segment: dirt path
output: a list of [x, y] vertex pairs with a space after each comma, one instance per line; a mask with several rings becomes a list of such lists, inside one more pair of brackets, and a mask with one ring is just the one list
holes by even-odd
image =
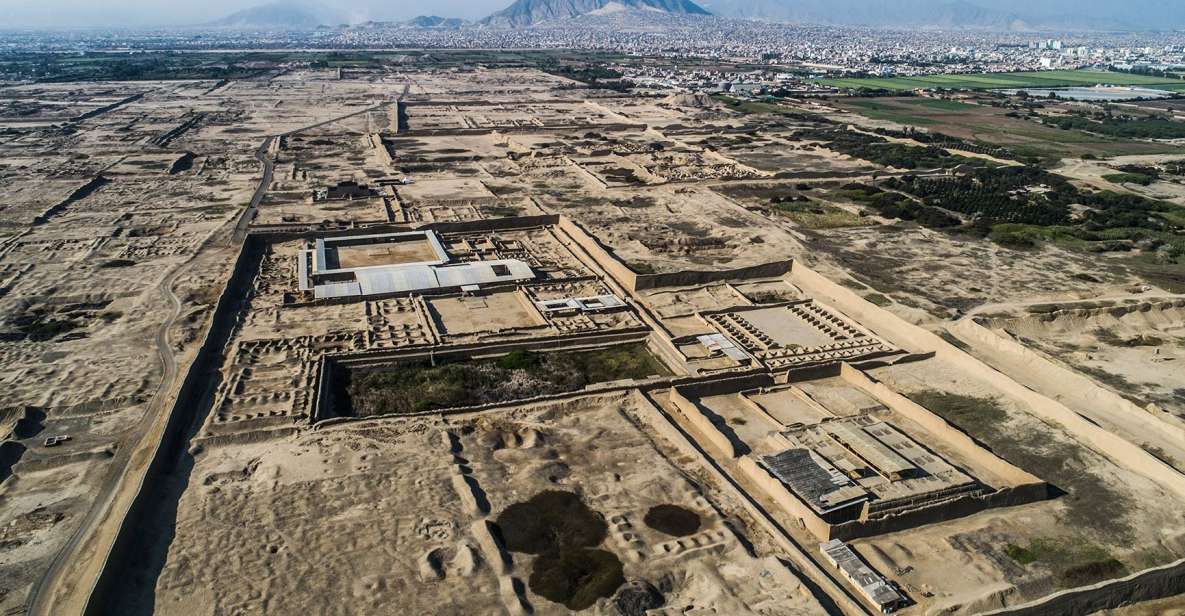
[[138, 490], [140, 484], [123, 481], [126, 475], [146, 470], [153, 446], [159, 441], [178, 382], [177, 360], [171, 347], [169, 332], [182, 314], [182, 304], [173, 289], [175, 283], [214, 238], [224, 233], [225, 226], [213, 232], [190, 258], [174, 267], [157, 285], [157, 290], [171, 307], [168, 318], [158, 327], [154, 345], [162, 370], [161, 379], [149, 405], [134, 432], [125, 439], [126, 445], [118, 448], [111, 462], [111, 468], [86, 516], [52, 560], [49, 568], [33, 587], [27, 604], [29, 614], [80, 613], [78, 580], [93, 579], [101, 568], [101, 563], [95, 558], [101, 536], [109, 534], [117, 501], [126, 499]]
[[[84, 520], [55, 556], [47, 570], [31, 590], [27, 614], [84, 613], [95, 582], [105, 566], [110, 550], [124, 517], [143, 485], [148, 467], [163, 439], [180, 383], [177, 359], [172, 348], [168, 333], [182, 315], [183, 306], [173, 289], [176, 282], [200, 255], [204, 255], [211, 246], [242, 246], [258, 207], [271, 182], [275, 164], [267, 154], [275, 138], [319, 127], [383, 108], [392, 103], [386, 102], [278, 135], [267, 137], [254, 153], [261, 166], [260, 182], [248, 206], [241, 215], [211, 233], [186, 261], [173, 267], [156, 287], [171, 308], [169, 316], [158, 329], [155, 339], [156, 352], [162, 368], [162, 378], [142, 420], [115, 455], [109, 472]], [[405, 86], [397, 100], [401, 100], [409, 89]], [[184, 360], [190, 361], [194, 352], [191, 348]]]

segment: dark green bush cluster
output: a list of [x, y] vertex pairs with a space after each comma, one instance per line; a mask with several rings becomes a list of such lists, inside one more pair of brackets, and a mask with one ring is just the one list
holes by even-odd
[[1100, 120], [1092, 119], [1076, 115], [1070, 115], [1045, 121], [1063, 130], [1080, 130], [1120, 138], [1149, 139], [1174, 139], [1185, 138], [1185, 123], [1157, 117], [1106, 117]]
[[952, 168], [965, 165], [980, 166], [987, 164], [981, 160], [952, 155], [943, 148], [934, 146], [923, 147], [890, 142], [882, 137], [840, 129], [824, 128], [826, 129], [807, 129], [796, 131], [793, 136], [797, 140], [819, 141], [825, 143], [828, 148], [840, 153], [882, 165], [903, 169], [939, 169]]
[[424, 362], [410, 362], [391, 368], [350, 373], [345, 388], [353, 416], [415, 413], [440, 409], [509, 401], [550, 394], [579, 390], [592, 383], [639, 378], [669, 373], [664, 366], [641, 345], [619, 345], [589, 351], [558, 353], [539, 353], [520, 349], [495, 359], [438, 362], [434, 365]]
[[916, 222], [921, 225], [930, 228], [945, 228], [961, 225], [960, 219], [935, 207], [926, 205], [899, 193], [884, 191], [876, 187], [854, 183], [844, 186], [844, 195], [870, 207], [883, 217]]
[[583, 610], [595, 604], [598, 598], [611, 597], [624, 582], [623, 566], [619, 558], [611, 552], [595, 548], [606, 538], [608, 527], [602, 515], [592, 510], [575, 493], [560, 491], [543, 491], [527, 501], [510, 505], [498, 516], [497, 521], [505, 547], [512, 552], [537, 555], [527, 584], [534, 593], [573, 610]]

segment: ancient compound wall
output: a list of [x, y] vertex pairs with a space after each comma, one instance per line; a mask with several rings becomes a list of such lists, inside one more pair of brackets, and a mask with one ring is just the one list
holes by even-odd
[[[682, 415], [688, 428], [705, 449], [725, 463], [732, 465], [753, 486], [800, 522], [810, 532], [823, 541], [837, 538], [845, 540], [888, 533], [965, 516], [993, 507], [1021, 505], [1049, 498], [1048, 485], [1041, 479], [1003, 460], [936, 415], [848, 364], [842, 362], [838, 367], [838, 376], [848, 383], [865, 392], [900, 416], [917, 424], [972, 466], [995, 477], [992, 491], [979, 494], [965, 494], [891, 515], [834, 523], [816, 512], [760, 464], [755, 456], [742, 453], [739, 446], [696, 400], [709, 396], [770, 387], [775, 380], [767, 375], [728, 379], [707, 383], [672, 387], [669, 399]], [[810, 374], [804, 380], [826, 375]]]
[[631, 292], [666, 287], [691, 286], [723, 281], [736, 281], [779, 277], [790, 273], [794, 260], [785, 260], [736, 269], [712, 271], [686, 271], [652, 274], [636, 274], [617, 258], [598, 240], [592, 236], [574, 221], [561, 215], [556, 226], [560, 228], [594, 259], [599, 266]]
[[975, 376], [1007, 396], [1024, 403], [1032, 414], [1044, 420], [1058, 424], [1069, 433], [1119, 465], [1146, 477], [1181, 496], [1185, 496], [1185, 476], [1140, 447], [1102, 428], [1060, 403], [1023, 386], [1005, 375], [992, 369], [933, 333], [906, 322], [895, 315], [872, 304], [855, 293], [796, 262], [787, 280], [814, 296], [824, 299], [857, 321], [900, 346], [922, 351], [933, 351], [938, 359], [964, 372]]
[[1163, 566], [1144, 570], [1125, 577], [1096, 584], [1062, 591], [1032, 602], [987, 612], [983, 616], [1077, 616], [1096, 612], [1101, 610], [1114, 609], [1140, 602], [1176, 596], [1185, 588], [1185, 558]]
[[[120, 580], [130, 565], [130, 555], [135, 554], [137, 542], [142, 540], [143, 522], [159, 504], [156, 487], [170, 479], [169, 475], [187, 453], [183, 450], [188, 430], [195, 430], [200, 422], [196, 420], [209, 410], [210, 397], [203, 394], [208, 375], [218, 368], [222, 350], [231, 336], [242, 297], [246, 296], [264, 249], [262, 243], [249, 237], [238, 253], [232, 272], [218, 299], [210, 323], [192, 365], [185, 374], [172, 408], [164, 414], [159, 444], [153, 451], [135, 494], [110, 545], [99, 547], [107, 551], [102, 570], [88, 596], [85, 614], [106, 614], [113, 593], [118, 592]], [[126, 480], [135, 481], [133, 475]]]
[[970, 319], [964, 319], [946, 327], [949, 331], [978, 349], [1007, 358], [1009, 363], [1056, 389], [1049, 393], [1065, 400], [1058, 392], [1072, 392], [1078, 397], [1089, 398], [1092, 408], [1105, 416], [1111, 414], [1122, 417], [1124, 422], [1138, 425], [1142, 430], [1168, 439], [1185, 448], [1185, 421], [1153, 405], [1142, 407], [1102, 387], [1086, 376], [1058, 365], [1039, 353], [1007, 337], [982, 326]]

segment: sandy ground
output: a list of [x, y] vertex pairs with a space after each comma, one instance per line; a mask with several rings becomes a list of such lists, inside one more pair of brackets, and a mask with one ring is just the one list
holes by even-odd
[[1034, 316], [988, 320], [990, 325], [1010, 333], [1026, 345], [1040, 350], [1064, 364], [1085, 373], [1141, 406], [1153, 403], [1177, 415], [1185, 415], [1185, 372], [1181, 369], [1185, 356], [1185, 299], [1151, 297], [1128, 301], [1112, 308], [1073, 308], [1045, 316]]
[[[28, 449], [0, 486], [0, 607], [18, 607], [118, 478], [151, 409], [157, 388], [185, 370], [161, 359], [193, 352], [235, 252], [232, 242], [205, 243], [240, 212], [260, 179], [254, 150], [267, 136], [315, 126], [276, 140], [274, 173], [256, 223], [281, 226], [449, 223], [525, 214], [559, 213], [574, 219], [636, 272], [717, 271], [799, 259], [904, 318], [929, 325], [970, 312], [1014, 315], [1042, 303], [1126, 296], [1142, 282], [1121, 260], [1061, 250], [1021, 251], [869, 217], [867, 226], [816, 232], [768, 215], [719, 188], [741, 182], [842, 182], [887, 170], [790, 140], [799, 120], [745, 117], [725, 110], [566, 88], [574, 84], [532, 70], [395, 72], [339, 81], [335, 71], [294, 70], [273, 81], [126, 85], [145, 98], [81, 124], [73, 135], [42, 133], [0, 144], [5, 219], [17, 230], [0, 234], [0, 302], [6, 315], [29, 311], [76, 325], [47, 339], [0, 341], [6, 404], [34, 406], [33, 430], [7, 439]], [[482, 297], [386, 298], [335, 305], [302, 305], [294, 286], [299, 239], [274, 243], [262, 256], [214, 379], [211, 407], [166, 480], [152, 485], [155, 502], [146, 558], [129, 563], [115, 613], [495, 614], [569, 612], [530, 590], [531, 556], [506, 553], [490, 525], [504, 509], [549, 488], [576, 492], [610, 524], [603, 547], [623, 560], [626, 579], [653, 585], [666, 605], [650, 614], [816, 614], [824, 610], [799, 579], [803, 553], [785, 547], [691, 457], [642, 419], [649, 411], [632, 393], [586, 396], [471, 415], [406, 418], [308, 427], [320, 359], [326, 352], [382, 356], [441, 345], [617, 333], [654, 325], [637, 310], [540, 318], [527, 301], [618, 292], [552, 228], [446, 236], [449, 253], [463, 261], [510, 255], [529, 260], [546, 284]], [[918, 602], [909, 613], [968, 613], [1029, 600], [1074, 583], [1073, 566], [1102, 562], [1111, 577], [1185, 554], [1185, 529], [1177, 499], [967, 374], [927, 361], [873, 370], [871, 375], [909, 396], [933, 391], [998, 400], [1005, 416], [964, 430], [1067, 493], [1055, 499], [857, 541], [856, 550]], [[1037, 347], [1127, 395], [1179, 405], [1180, 309], [1149, 313], [1016, 322]], [[732, 285], [719, 282], [638, 294], [675, 337], [713, 332], [695, 312], [803, 297], [800, 290], [776, 280]], [[704, 525], [690, 537], [669, 537], [641, 522], [646, 510], [672, 503], [699, 513]], [[345, 180], [384, 187], [383, 196], [355, 202], [315, 202], [312, 193]], [[102, 104], [111, 92], [30, 86], [30, 98], [68, 98], [78, 111]], [[394, 136], [389, 110], [367, 110], [397, 95], [408, 81], [410, 132]], [[808, 552], [817, 543], [784, 512], [761, 502]], [[50, 209], [100, 172], [111, 180], [79, 200]], [[1101, 181], [1102, 167], [1074, 164], [1063, 171], [1084, 184]], [[163, 146], [144, 147], [196, 114], [204, 119]], [[38, 444], [48, 434], [69, 434], [72, 440], [52, 451]], [[1180, 197], [1179, 186], [1156, 184], [1146, 194]], [[191, 166], [169, 173], [184, 151], [194, 153]], [[618, 613], [603, 599], [591, 613]]]
[[[211, 450], [199, 455], [192, 486], [182, 500], [176, 536], [157, 586], [155, 611], [162, 614], [221, 613], [413, 613], [479, 614], [513, 612], [525, 606], [542, 615], [569, 611], [523, 589], [532, 557], [496, 549], [486, 524], [508, 506], [548, 489], [576, 491], [611, 524], [605, 547], [623, 559], [627, 580], [644, 580], [663, 590], [667, 614], [691, 609], [730, 614], [820, 614], [820, 608], [786, 568], [765, 554], [750, 555], [744, 537], [664, 451], [670, 447], [639, 428], [630, 397], [609, 399], [585, 399], [448, 420], [424, 419], [361, 424], [312, 432], [290, 440]], [[699, 512], [704, 523], [693, 540], [676, 540], [646, 527], [640, 519], [650, 506], [671, 503]], [[611, 613], [603, 602], [596, 613]]]
[[[916, 365], [904, 365], [872, 371], [871, 375], [909, 396], [934, 391], [998, 400], [1008, 412], [1005, 422], [987, 427], [968, 425], [960, 427], [989, 446], [998, 446], [997, 453], [1058, 487], [1074, 491], [1070, 494], [1047, 502], [986, 512], [969, 518], [859, 541], [880, 571], [891, 572], [903, 588], [914, 589], [931, 614], [952, 610], [967, 613], [1032, 600], [1060, 587], [1056, 569], [1089, 553], [1109, 554], [1132, 572], [1155, 563], [1164, 564], [1185, 554], [1185, 526], [1174, 500], [1153, 482], [1119, 466], [1081, 444], [1060, 429], [1029, 415], [1024, 406], [1001, 396], [999, 392], [970, 375], [935, 362]], [[1029, 546], [1045, 541], [1065, 547], [1066, 552], [1026, 565], [1008, 554], [1008, 546]], [[1012, 459], [1011, 443], [1026, 449], [1034, 456]], [[1090, 479], [1076, 489], [1067, 483]], [[1040, 433], [1039, 440], [1025, 437]]]
[[889, 308], [911, 321], [919, 318], [908, 309], [916, 309], [937, 317], [950, 317], [998, 302], [1052, 301], [1090, 298], [1122, 292], [1139, 281], [1119, 264], [1051, 247], [1035, 251], [1018, 251], [983, 241], [960, 238], [917, 227], [876, 226], [813, 232], [807, 245], [815, 251], [804, 258], [822, 271], [835, 273], [835, 278], [854, 277], [864, 288], [859, 291], [866, 295], [876, 292], [888, 296], [898, 304]]

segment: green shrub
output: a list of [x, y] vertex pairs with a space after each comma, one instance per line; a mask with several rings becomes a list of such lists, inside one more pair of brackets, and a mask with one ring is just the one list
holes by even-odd
[[526, 350], [519, 349], [513, 351], [508, 354], [497, 359], [496, 364], [499, 368], [510, 370], [521, 369], [526, 370], [538, 368], [542, 362], [541, 356], [537, 353]]
[[1044, 239], [1040, 231], [1022, 226], [1018, 227], [1010, 225], [996, 225], [989, 235], [989, 239], [1002, 246], [1013, 248], [1034, 248]]

